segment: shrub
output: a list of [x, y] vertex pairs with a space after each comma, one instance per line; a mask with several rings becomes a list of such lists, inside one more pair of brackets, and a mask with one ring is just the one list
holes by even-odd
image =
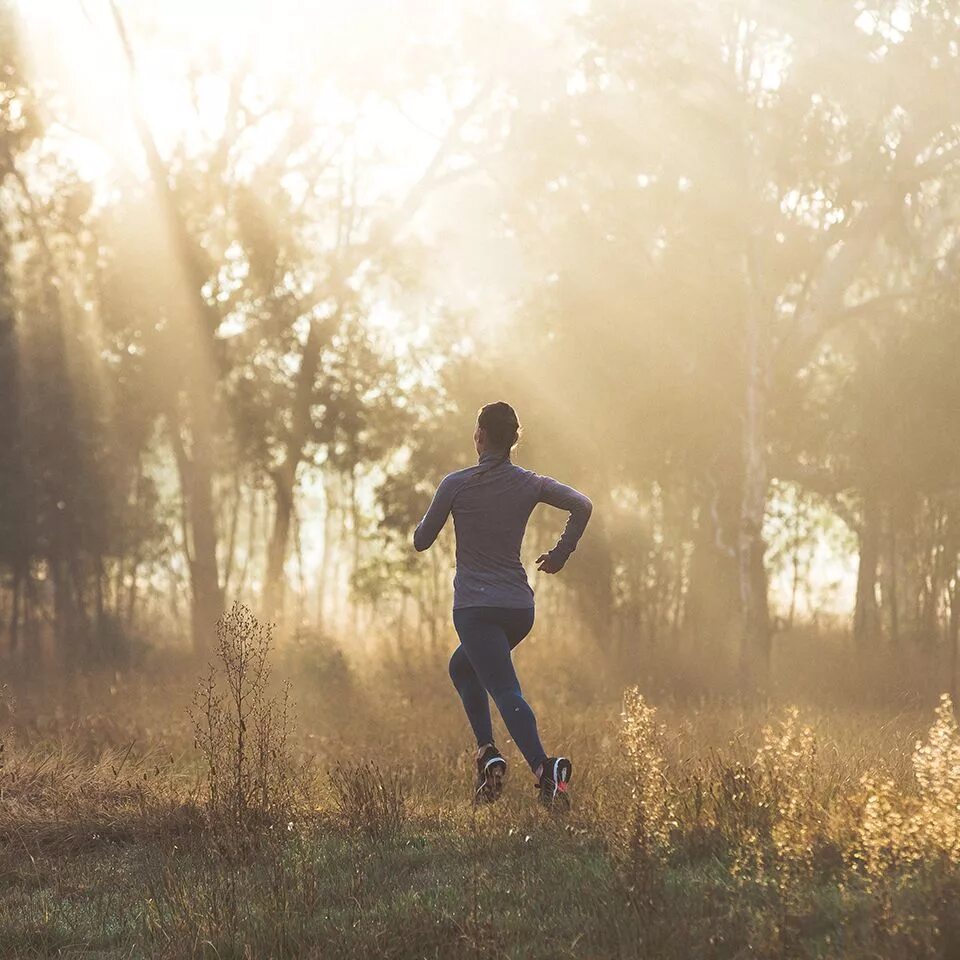
[[291, 724], [291, 708], [287, 684], [275, 697], [268, 694], [270, 671], [268, 659], [272, 643], [272, 627], [259, 622], [251, 611], [238, 602], [220, 620], [217, 627], [216, 660], [198, 686], [190, 712], [194, 727], [196, 746], [204, 758], [207, 777], [207, 809], [213, 826], [242, 836], [258, 825], [286, 822], [295, 804], [298, 785], [288, 747]]
[[874, 884], [892, 875], [912, 872], [922, 864], [928, 865], [939, 863], [953, 867], [960, 866], [960, 736], [950, 697], [944, 694], [936, 711], [936, 718], [925, 741], [917, 741], [912, 759], [917, 791], [915, 795], [904, 794], [890, 779], [871, 773], [863, 777], [858, 828], [851, 852], [853, 861], [870, 883]]
[[817, 741], [810, 726], [800, 724], [798, 708], [790, 706], [780, 724], [763, 728], [763, 742], [758, 752], [756, 764], [761, 775], [762, 791], [769, 798], [772, 805], [770, 831], [773, 877], [781, 893], [791, 896], [812, 877], [814, 862], [814, 844], [822, 832], [823, 814], [816, 797], [816, 786], [818, 778]]
[[950, 695], [942, 694], [935, 719], [925, 742], [917, 742], [913, 757], [913, 768], [919, 790], [919, 808], [916, 815], [919, 821], [918, 833], [926, 852], [938, 858], [943, 858], [954, 866], [960, 865], [960, 735]]
[[626, 844], [631, 865], [636, 873], [664, 858], [669, 847], [671, 832], [677, 825], [671, 786], [666, 776], [663, 746], [663, 727], [656, 722], [656, 709], [647, 703], [637, 687], [631, 687], [625, 691], [622, 711], [621, 744], [629, 765], [629, 808], [626, 823]]
[[855, 832], [848, 854], [850, 864], [861, 876], [874, 904], [874, 928], [877, 936], [902, 952], [918, 957], [942, 952], [946, 941], [960, 941], [956, 921], [960, 859], [960, 735], [949, 695], [943, 695], [926, 739], [916, 743], [912, 759], [916, 793], [906, 792], [890, 778], [871, 772], [862, 778]]

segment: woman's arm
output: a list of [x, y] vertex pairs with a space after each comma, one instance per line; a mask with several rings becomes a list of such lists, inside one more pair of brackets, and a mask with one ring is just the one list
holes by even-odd
[[549, 553], [541, 555], [537, 561], [539, 570], [549, 573], [555, 573], [562, 569], [570, 555], [575, 549], [586, 527], [592, 512], [593, 506], [590, 499], [578, 491], [549, 477], [542, 477], [539, 501], [569, 512], [569, 516], [563, 532], [555, 547]]
[[419, 552], [426, 550], [433, 544], [444, 525], [451, 510], [453, 490], [454, 485], [451, 476], [447, 475], [441, 482], [427, 511], [415, 530], [413, 540], [415, 549]]

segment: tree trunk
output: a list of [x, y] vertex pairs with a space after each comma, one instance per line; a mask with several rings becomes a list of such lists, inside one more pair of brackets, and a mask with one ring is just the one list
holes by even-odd
[[920, 570], [920, 583], [916, 641], [928, 652], [932, 652], [939, 638], [938, 606], [941, 600], [943, 581], [943, 551], [942, 540], [944, 525], [944, 516], [942, 507], [938, 504], [931, 504], [924, 514], [924, 519], [932, 513], [931, 521], [924, 531], [922, 562]]
[[[350, 583], [354, 584], [360, 563], [360, 522], [356, 483], [357, 462], [355, 452], [352, 452], [349, 476], [349, 497], [351, 540], [351, 552]], [[350, 604], [350, 633], [356, 643], [359, 636], [359, 599], [355, 591], [351, 588], [348, 592]]]
[[960, 600], [960, 558], [954, 551], [952, 555], [952, 575], [949, 580], [948, 589], [948, 599], [949, 603], [947, 633], [949, 648], [950, 672], [950, 691], [955, 713], [960, 705], [958, 699], [958, 683], [960, 679], [958, 675], [958, 659], [960, 659], [960, 611], [958, 607]]
[[888, 515], [888, 541], [887, 545], [888, 559], [887, 587], [884, 598], [885, 604], [889, 609], [890, 633], [890, 642], [894, 647], [899, 646], [900, 636], [898, 586], [898, 554], [897, 531], [897, 515], [892, 508]]
[[241, 489], [240, 470], [239, 464], [234, 473], [233, 494], [233, 500], [230, 510], [230, 518], [223, 572], [223, 588], [225, 600], [229, 593], [236, 565], [236, 554], [240, 515], [243, 497]]
[[193, 549], [191, 568], [192, 608], [192, 635], [195, 652], [203, 652], [211, 648], [217, 623], [224, 610], [224, 599], [219, 577], [216, 549], [217, 543], [213, 489], [212, 466], [208, 452], [195, 451], [190, 489], [190, 508]]
[[853, 633], [856, 647], [862, 651], [875, 644], [878, 630], [878, 615], [876, 597], [877, 570], [880, 553], [880, 512], [875, 494], [867, 490], [864, 496], [863, 516], [859, 532], [859, 560]]
[[713, 489], [699, 508], [686, 598], [684, 631], [689, 639], [690, 646], [698, 650], [729, 650], [735, 646], [740, 605], [736, 541], [739, 495], [736, 485], [728, 483], [721, 488], [711, 482]]
[[69, 667], [75, 666], [77, 650], [76, 645], [75, 619], [67, 565], [61, 558], [61, 549], [58, 545], [51, 548], [48, 560], [49, 576], [52, 588], [54, 607], [53, 634], [57, 655], [63, 664]]
[[13, 575], [11, 608], [9, 622], [9, 648], [11, 652], [17, 652], [19, 647], [20, 602], [22, 578], [22, 572], [19, 565], [15, 565]]
[[[217, 382], [216, 331], [221, 317], [202, 292], [210, 274], [203, 247], [191, 233], [171, 185], [171, 172], [162, 158], [139, 103], [134, 102], [134, 119], [160, 212], [164, 219], [172, 264], [181, 271], [182, 300], [173, 304], [171, 334], [177, 344], [173, 355], [185, 359], [178, 386], [172, 387], [169, 399], [171, 429], [176, 435], [181, 491], [188, 510], [192, 554], [189, 558], [191, 588], [192, 638], [195, 651], [204, 651], [210, 648], [215, 627], [223, 611], [224, 597], [219, 575], [214, 487], [216, 386]], [[118, 6], [111, 0], [113, 19], [134, 81], [137, 76], [137, 61]], [[190, 454], [185, 453], [180, 432], [181, 423], [190, 428]], [[178, 410], [179, 390], [183, 389], [186, 410]]]
[[101, 643], [106, 625], [106, 606], [104, 592], [104, 584], [106, 576], [102, 554], [97, 551], [94, 555], [93, 560], [94, 592], [94, 611], [95, 625], [93, 631], [93, 638], [96, 643]]
[[321, 352], [339, 323], [342, 307], [338, 304], [332, 315], [325, 320], [312, 320], [303, 350], [294, 391], [292, 424], [285, 446], [284, 461], [274, 473], [275, 506], [274, 523], [269, 543], [264, 593], [264, 611], [269, 620], [282, 615], [285, 589], [284, 570], [288, 550], [294, 494], [298, 472], [313, 426], [312, 407]]
[[801, 494], [794, 513], [791, 546], [791, 562], [792, 566], [791, 595], [789, 610], [787, 620], [787, 629], [792, 630], [794, 626], [801, 575], [800, 549], [802, 544], [801, 537], [801, 521], [806, 501]]
[[190, 585], [192, 641], [195, 652], [202, 653], [210, 648], [216, 623], [223, 612], [224, 600], [218, 565], [214, 499], [213, 495], [212, 428], [208, 420], [209, 413], [195, 411], [193, 419], [192, 456], [188, 454], [183, 442], [180, 425], [171, 409], [168, 418], [185, 510], [183, 529], [184, 547], [189, 569]]
[[742, 450], [743, 460], [743, 480], [737, 553], [741, 607], [741, 634], [740, 667], [742, 693], [748, 696], [765, 693], [769, 680], [771, 641], [767, 577], [764, 562], [766, 546], [762, 535], [769, 481], [766, 445], [767, 405], [769, 373], [767, 352], [761, 327], [762, 312], [759, 307], [753, 265], [747, 256], [747, 311], [745, 337], [746, 357], [746, 392]]
[[749, 509], [744, 511], [740, 535], [739, 566], [742, 618], [741, 652], [740, 659], [741, 687], [747, 696], [763, 695], [768, 688], [771, 654], [771, 634], [767, 591], [768, 585], [764, 561], [765, 545], [760, 530], [760, 521], [754, 520], [753, 511]]
[[294, 480], [292, 465], [288, 461], [274, 473], [274, 511], [273, 524], [267, 551], [267, 569], [265, 581], [263, 602], [264, 616], [271, 621], [282, 620], [285, 603], [286, 586], [285, 569], [292, 520]]
[[[613, 514], [608, 501], [595, 509], [586, 532], [574, 555], [574, 562], [565, 568], [564, 573], [570, 588], [569, 593], [575, 607], [576, 615], [593, 642], [606, 653], [611, 653], [615, 646], [613, 627], [613, 565], [612, 548], [605, 518]], [[595, 478], [592, 482], [604, 497], [611, 487]]]
[[[138, 584], [137, 580], [140, 563], [139, 554], [132, 559], [130, 571], [130, 583], [129, 588], [126, 594], [126, 608], [123, 615], [126, 631], [131, 632], [134, 623], [138, 593]], [[118, 592], [118, 615], [119, 617], [120, 595]]]
[[330, 579], [331, 562], [331, 553], [333, 548], [332, 525], [332, 483], [328, 471], [324, 470], [323, 475], [324, 509], [322, 543], [322, 554], [319, 573], [319, 580], [317, 588], [318, 596], [317, 625], [320, 632], [327, 632], [328, 612], [328, 603], [327, 598]]

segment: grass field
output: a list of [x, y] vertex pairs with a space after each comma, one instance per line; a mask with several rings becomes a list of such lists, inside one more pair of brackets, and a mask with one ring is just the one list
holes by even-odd
[[239, 756], [230, 700], [191, 699], [195, 680], [178, 670], [17, 683], [2, 714], [3, 767], [0, 773], [0, 957], [718, 957], [960, 957], [960, 740], [949, 705], [907, 711], [744, 708], [722, 703], [650, 705], [635, 689], [577, 700], [576, 684], [547, 701], [547, 682], [529, 684], [548, 743], [561, 743], [574, 759], [574, 807], [562, 817], [542, 809], [512, 744], [501, 741], [512, 767], [505, 797], [489, 809], [471, 807], [472, 754], [458, 704], [442, 677], [442, 664], [408, 665], [365, 680], [334, 658], [297, 669], [296, 715], [284, 726], [276, 684], [249, 687], [246, 741]]

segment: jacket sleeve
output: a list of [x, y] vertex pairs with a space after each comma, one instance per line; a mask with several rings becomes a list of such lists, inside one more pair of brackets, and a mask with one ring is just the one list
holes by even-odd
[[449, 474], [440, 483], [431, 503], [422, 519], [415, 529], [413, 540], [415, 549], [419, 552], [426, 550], [432, 545], [445, 524], [451, 509], [455, 484], [453, 479]]
[[542, 477], [539, 501], [570, 512], [562, 535], [550, 553], [564, 563], [575, 549], [586, 527], [592, 512], [593, 506], [590, 499], [575, 489], [549, 477]]

